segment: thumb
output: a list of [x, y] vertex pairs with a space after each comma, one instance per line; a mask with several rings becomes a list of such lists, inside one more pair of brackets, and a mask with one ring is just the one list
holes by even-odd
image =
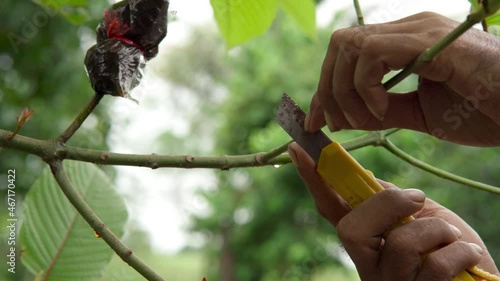
[[350, 208], [347, 203], [337, 194], [333, 188], [326, 183], [316, 171], [316, 165], [309, 155], [295, 142], [291, 144], [290, 143], [288, 151], [291, 158], [296, 167], [297, 171], [309, 190], [314, 200], [316, 208], [321, 215], [336, 227], [339, 220], [343, 218], [350, 210]]

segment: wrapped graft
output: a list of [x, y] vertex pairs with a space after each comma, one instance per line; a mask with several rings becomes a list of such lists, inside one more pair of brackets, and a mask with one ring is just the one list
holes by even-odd
[[145, 63], [156, 56], [158, 52], [158, 46], [166, 35], [167, 29], [167, 15], [169, 2], [165, 0], [130, 0], [117, 3], [105, 10], [103, 19], [97, 28], [97, 43], [88, 50], [85, 59], [85, 67], [91, 84], [96, 94], [129, 97], [130, 91], [140, 83]]

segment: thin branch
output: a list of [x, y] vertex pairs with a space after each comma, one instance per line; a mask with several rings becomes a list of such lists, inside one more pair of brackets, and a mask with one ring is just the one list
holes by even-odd
[[359, 0], [353, 0], [354, 5], [357, 16], [358, 24], [360, 25], [364, 25], [364, 19], [361, 8], [359, 2]]
[[[243, 155], [207, 156], [177, 155], [137, 154], [125, 154], [67, 146], [51, 140], [39, 140], [20, 135], [15, 136], [11, 141], [5, 139], [11, 132], [0, 129], [0, 147], [22, 151], [38, 156], [46, 161], [53, 159], [63, 160], [64, 159], [81, 161], [104, 165], [114, 165], [148, 167], [153, 169], [160, 168], [212, 168], [226, 170], [234, 168], [283, 165], [291, 162], [287, 154], [282, 154], [276, 156], [278, 152], [285, 151], [288, 144], [276, 148], [266, 153], [259, 153]], [[376, 132], [371, 132], [363, 136], [341, 144], [347, 150], [352, 150], [371, 145], [378, 145], [381, 137], [380, 133]]]
[[397, 129], [393, 129], [387, 130], [387, 131], [383, 133], [384, 138], [385, 138], [401, 130], [401, 128], [395, 128]]
[[462, 23], [444, 38], [432, 47], [427, 49], [422, 53], [411, 63], [407, 66], [399, 73], [383, 84], [386, 90], [388, 90], [392, 88], [411, 74], [416, 72], [424, 64], [430, 61], [440, 52], [470, 28], [481, 21], [489, 15], [496, 12], [500, 6], [500, 1], [496, 0], [497, 1], [483, 1], [483, 3], [489, 3], [490, 6], [485, 8], [484, 5], [480, 5], [480, 9], [476, 12], [469, 15], [466, 20]]
[[66, 196], [79, 213], [89, 224], [115, 252], [121, 259], [132, 267], [145, 278], [149, 280], [163, 281], [164, 279], [144, 263], [104, 224], [80, 195], [68, 177], [64, 169], [61, 161], [56, 161], [49, 163], [52, 172], [61, 189]]
[[58, 138], [58, 140], [62, 143], [66, 143], [80, 127], [86, 119], [92, 112], [96, 107], [102, 98], [104, 96], [96, 93], [91, 100], [70, 125]]
[[271, 160], [277, 157], [283, 153], [287, 151], [289, 144], [293, 142], [294, 141], [290, 141], [278, 147], [273, 149], [266, 153], [260, 154], [255, 157], [259, 158], [256, 160], [263, 163], [267, 163]]
[[396, 156], [414, 166], [433, 174], [442, 178], [446, 179], [468, 186], [482, 190], [497, 194], [500, 194], [500, 187], [497, 187], [462, 177], [435, 167], [422, 161], [417, 159], [400, 149], [395, 145], [387, 139], [382, 142], [382, 146]]

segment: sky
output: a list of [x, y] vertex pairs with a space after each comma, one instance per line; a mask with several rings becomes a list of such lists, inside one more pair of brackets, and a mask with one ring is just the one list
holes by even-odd
[[[125, 198], [133, 224], [142, 226], [149, 235], [155, 250], [164, 253], [175, 253], [187, 245], [195, 246], [203, 244], [203, 237], [189, 235], [185, 228], [189, 225], [189, 213], [203, 214], [208, 211], [207, 206], [195, 193], [198, 188], [203, 187], [206, 191], [216, 187], [216, 178], [210, 170], [152, 169], [132, 167], [117, 167], [117, 180], [116, 185]], [[154, 142], [159, 132], [168, 131], [177, 136], [183, 136], [189, 129], [189, 117], [196, 108], [190, 105], [194, 102], [189, 95], [183, 95], [178, 88], [166, 81], [155, 76], [153, 71], [146, 70], [146, 74], [141, 84], [132, 94], [139, 104], [123, 99], [115, 99], [111, 116], [122, 116], [114, 119], [108, 141], [111, 151], [123, 153], [161, 153], [162, 149]], [[433, 11], [460, 20], [464, 19], [468, 12], [469, 4], [466, 0], [360, 0], [360, 4], [364, 11], [366, 23], [380, 23], [397, 19], [424, 11]], [[169, 52], [169, 48], [178, 46], [184, 42], [193, 28], [199, 26], [216, 29], [209, 0], [170, 0], [170, 17], [174, 17], [175, 21], [169, 24], [167, 37], [160, 46], [160, 56]], [[336, 12], [345, 9], [350, 9], [354, 15], [351, 1], [339, 0], [325, 0], [323, 4], [317, 7], [317, 26], [325, 26]], [[154, 69], [155, 59], [146, 67]], [[175, 91], [175, 103], [171, 100]]]

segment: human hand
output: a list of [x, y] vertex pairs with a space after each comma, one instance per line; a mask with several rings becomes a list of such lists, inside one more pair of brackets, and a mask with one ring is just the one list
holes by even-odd
[[[352, 210], [348, 205], [316, 172], [314, 162], [298, 144], [292, 143], [289, 147], [289, 152], [299, 174], [309, 189], [319, 213], [336, 227], [339, 239], [355, 264], [361, 279], [365, 281], [393, 280], [404, 281], [450, 280], [459, 273], [474, 265], [491, 273], [498, 274], [498, 270], [480, 237], [470, 226], [454, 213], [426, 197], [421, 191], [414, 189], [402, 190], [391, 184], [379, 181], [387, 189], [377, 193]], [[410, 215], [414, 216], [415, 220], [392, 229], [397, 222]], [[383, 235], [390, 230], [387, 236]]]
[[322, 68], [318, 89], [311, 102], [311, 106], [306, 118], [305, 127], [307, 131], [318, 131], [326, 122], [331, 131], [346, 129], [380, 130], [390, 128], [404, 128], [424, 132], [445, 140], [463, 144], [478, 146], [493, 146], [500, 145], [500, 59], [500, 38], [475, 29], [469, 30], [446, 48], [431, 61], [424, 64], [416, 73], [420, 76], [418, 90], [405, 94], [387, 93], [381, 82], [383, 76], [391, 70], [402, 69], [427, 48], [432, 46], [450, 32], [459, 23], [434, 13], [426, 12], [388, 23], [362, 26], [339, 30], [333, 33]]

